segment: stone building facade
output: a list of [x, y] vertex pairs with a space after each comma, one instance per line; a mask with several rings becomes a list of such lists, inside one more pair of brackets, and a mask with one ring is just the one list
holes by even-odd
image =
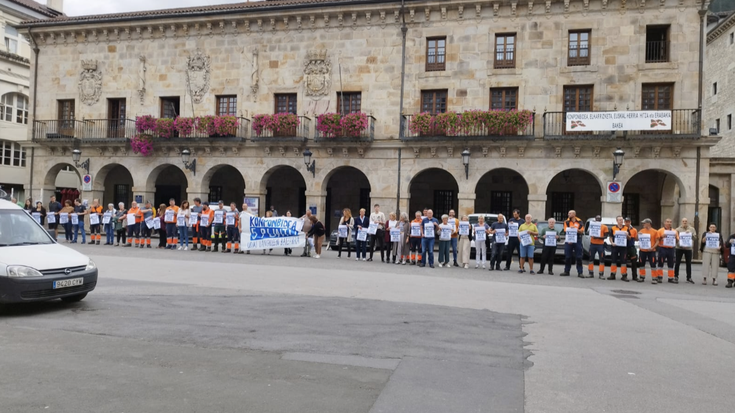
[[[135, 196], [157, 200], [195, 198], [241, 202], [242, 195], [260, 198], [261, 213], [265, 204], [300, 214], [310, 207], [334, 229], [338, 210], [381, 204], [384, 211], [414, 211], [427, 206], [442, 214], [453, 207], [458, 213], [528, 211], [538, 218], [566, 216], [567, 209], [576, 209], [581, 217], [627, 214], [638, 220], [693, 217], [699, 200], [699, 216], [707, 214], [710, 165], [709, 149], [719, 138], [702, 133], [701, 113], [698, 109], [700, 9], [707, 6], [698, 0], [625, 1], [617, 0], [488, 1], [408, 1], [402, 11], [400, 1], [281, 0], [218, 6], [26, 22], [25, 28], [41, 49], [33, 65], [38, 77], [32, 140], [37, 147], [32, 188], [35, 196], [47, 198], [59, 171], [71, 165], [73, 148], [88, 159], [93, 188], [82, 197], [129, 202]], [[203, 116], [232, 113], [242, 122], [234, 136], [155, 139], [153, 155], [144, 157], [131, 151], [132, 123], [136, 116]], [[415, 132], [410, 126], [420, 112], [479, 110], [529, 110], [534, 118], [529, 125], [508, 131]], [[565, 128], [564, 112], [607, 112], [671, 109], [674, 123], [668, 132], [573, 132]], [[317, 115], [337, 111], [340, 98], [346, 111], [366, 112], [371, 124], [361, 137], [321, 138], [315, 127]], [[252, 128], [257, 115], [291, 111], [301, 118], [300, 125], [287, 133], [264, 138]], [[624, 196], [617, 199], [606, 194], [613, 177], [612, 153], [618, 147], [626, 154], [616, 180]], [[406, 19], [404, 104], [401, 111], [402, 23]], [[196, 174], [183, 166], [181, 153], [188, 149], [196, 163]], [[313, 153], [314, 173], [307, 170], [303, 154], [307, 148]], [[467, 169], [461, 154], [470, 151]]]

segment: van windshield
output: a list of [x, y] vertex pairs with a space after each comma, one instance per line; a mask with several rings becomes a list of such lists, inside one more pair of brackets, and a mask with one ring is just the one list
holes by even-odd
[[43, 228], [27, 213], [22, 210], [0, 210], [0, 247], [29, 245], [52, 244], [53, 240]]

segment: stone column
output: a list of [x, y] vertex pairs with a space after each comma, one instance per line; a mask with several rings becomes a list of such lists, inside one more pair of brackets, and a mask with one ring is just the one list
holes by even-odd
[[614, 218], [622, 214], [622, 202], [607, 202], [607, 198], [606, 195], [601, 195], [601, 211], [600, 215], [603, 217], [610, 217]]
[[[152, 204], [155, 204], [155, 190], [149, 191], [144, 187], [132, 187], [133, 195], [133, 200], [136, 200], [136, 196], [142, 197], [142, 203], [144, 203], [148, 200], [150, 200]], [[152, 205], [157, 209], [158, 209], [158, 205]], [[126, 208], [130, 207], [130, 205], [125, 205]], [[164, 202], [167, 204], [169, 202]], [[117, 208], [117, 205], [114, 206]]]
[[[475, 192], [459, 192], [458, 195], [458, 211], [456, 211], [456, 217], [460, 219], [462, 215], [469, 215], [474, 213], [476, 196]], [[483, 210], [479, 212], [484, 212]]]
[[309, 210], [312, 206], [316, 206], [316, 215], [323, 223], [325, 219], [326, 198], [326, 194], [320, 192], [312, 191], [306, 191], [306, 206]]
[[663, 227], [665, 219], [671, 218], [676, 227], [678, 222], [681, 215], [681, 208], [677, 211], [675, 207], [677, 205], [671, 200], [663, 200], [660, 202], [661, 210], [661, 221], [663, 221], [659, 224]]
[[546, 204], [547, 196], [544, 192], [543, 194], [529, 194], [528, 196], [529, 206], [528, 211], [534, 218], [538, 219], [538, 222], [543, 222], [547, 220], [546, 213]]

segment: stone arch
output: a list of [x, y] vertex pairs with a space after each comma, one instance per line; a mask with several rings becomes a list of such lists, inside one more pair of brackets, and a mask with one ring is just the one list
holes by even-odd
[[326, 175], [321, 188], [326, 188], [325, 226], [328, 232], [337, 227], [340, 218], [335, 213], [345, 208], [350, 208], [354, 216], [359, 215], [359, 208], [364, 208], [370, 212], [372, 186], [369, 179], [365, 173], [359, 169], [353, 166], [343, 165], [330, 170]]
[[103, 205], [110, 203], [117, 205], [121, 202], [129, 206], [133, 199], [133, 188], [135, 184], [132, 174], [128, 168], [121, 164], [115, 163], [110, 163], [102, 167], [95, 176], [93, 184], [93, 190], [101, 193], [101, 201]]
[[449, 209], [458, 210], [458, 199], [459, 185], [455, 177], [449, 172], [440, 168], [428, 168], [419, 172], [411, 178], [409, 186], [409, 192], [410, 196], [409, 205], [409, 216], [412, 216], [413, 212], [427, 207], [432, 209], [435, 217], [439, 217], [443, 214], [448, 213]]
[[168, 199], [175, 198], [178, 205], [181, 201], [186, 200], [188, 187], [188, 178], [181, 168], [173, 164], [165, 163], [154, 168], [150, 173], [146, 181], [146, 192], [151, 192], [155, 193], [155, 206], [163, 203], [168, 204]]
[[566, 220], [568, 211], [574, 209], [577, 213], [577, 217], [583, 220], [601, 213], [602, 206], [601, 201], [603, 190], [603, 183], [599, 176], [587, 170], [578, 168], [570, 168], [557, 173], [549, 182], [546, 189], [547, 200], [546, 205], [546, 218], [553, 217], [558, 221]]
[[285, 215], [286, 211], [290, 210], [293, 216], [300, 216], [304, 214], [306, 210], [306, 180], [300, 170], [289, 165], [278, 165], [269, 169], [263, 176], [260, 183], [261, 193], [265, 193], [265, 204], [261, 207], [262, 215], [273, 205], [278, 213]]
[[679, 199], [685, 196], [683, 183], [679, 177], [668, 171], [657, 168], [651, 168], [637, 171], [624, 181], [623, 192], [623, 214], [630, 217], [633, 225], [640, 225], [641, 219], [650, 218], [653, 222], [653, 226], [658, 227], [662, 225], [665, 218], [671, 218], [676, 223], [679, 219]]
[[495, 168], [485, 173], [477, 182], [475, 189], [475, 212], [492, 213], [502, 213], [506, 216], [512, 216], [513, 209], [519, 209], [523, 215], [528, 212], [529, 202], [528, 204], [529, 187], [527, 182], [523, 175], [513, 169], [507, 168]]
[[232, 165], [226, 164], [220, 164], [210, 167], [204, 174], [201, 183], [201, 191], [205, 193], [209, 193], [209, 201], [212, 202], [224, 201], [227, 205], [234, 201], [238, 206], [242, 204], [246, 188], [246, 180], [242, 173]]
[[57, 187], [57, 182], [60, 172], [67, 169], [71, 172], [76, 174], [79, 182], [76, 189], [81, 189], [81, 179], [82, 175], [78, 169], [73, 165], [69, 163], [65, 163], [61, 162], [63, 163], [58, 163], [52, 166], [47, 172], [44, 179], [44, 188], [49, 188], [49, 189]]

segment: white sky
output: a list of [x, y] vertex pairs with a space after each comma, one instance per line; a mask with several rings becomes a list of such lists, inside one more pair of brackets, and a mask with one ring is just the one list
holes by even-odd
[[[71, 16], [88, 15], [125, 12], [146, 10], [150, 10], [196, 6], [244, 2], [247, 0], [64, 0], [64, 13]], [[44, 0], [36, 0], [40, 3], [44, 3]], [[252, 1], [262, 1], [260, 0], [249, 0]]]

